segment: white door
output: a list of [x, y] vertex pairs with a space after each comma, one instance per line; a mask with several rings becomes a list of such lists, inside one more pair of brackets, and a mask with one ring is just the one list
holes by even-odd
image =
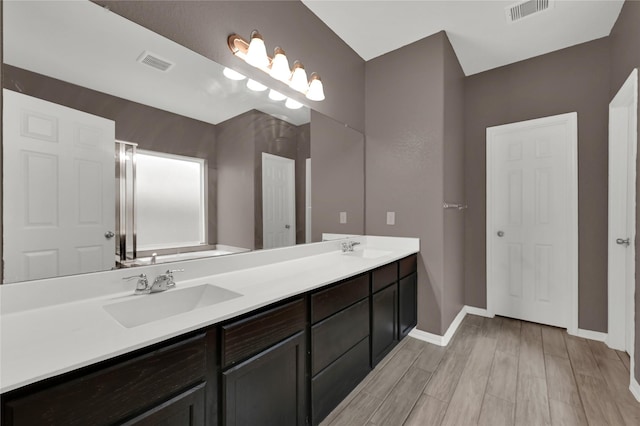
[[634, 70], [610, 104], [609, 111], [609, 159], [608, 262], [608, 326], [607, 344], [616, 349], [625, 350], [633, 355], [634, 311], [635, 259], [636, 169], [637, 143], [637, 70]]
[[115, 227], [115, 163], [114, 157], [115, 125], [112, 121], [8, 90], [3, 90], [4, 103], [3, 118], [3, 208], [4, 232], [3, 239], [4, 283], [111, 269], [115, 264], [115, 240], [112, 234]]
[[295, 223], [295, 160], [264, 153], [262, 153], [262, 183], [263, 205], [263, 249], [274, 248], [295, 245], [296, 228]]
[[573, 113], [487, 128], [487, 267], [488, 309], [490, 313], [567, 328], [571, 325], [574, 289], [577, 294], [577, 116]]

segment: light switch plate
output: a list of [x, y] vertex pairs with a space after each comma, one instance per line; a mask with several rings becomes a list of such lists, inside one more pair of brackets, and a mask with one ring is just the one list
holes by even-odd
[[347, 222], [347, 212], [340, 212], [339, 216], [340, 224], [346, 224]]
[[387, 225], [395, 225], [395, 212], [387, 212], [387, 219], [386, 221]]

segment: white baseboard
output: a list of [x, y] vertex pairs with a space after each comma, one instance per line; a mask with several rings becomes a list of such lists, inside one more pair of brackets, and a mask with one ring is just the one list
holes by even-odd
[[492, 318], [493, 316], [489, 315], [486, 309], [478, 308], [465, 305], [454, 319], [443, 336], [427, 332], [414, 328], [409, 334], [411, 337], [430, 343], [440, 346], [447, 346], [460, 325], [465, 316], [468, 314]]
[[494, 316], [495, 315], [490, 315], [487, 310], [488, 309], [474, 307], [472, 306], [465, 305], [463, 308], [467, 314], [470, 314], [489, 318], [493, 318]]
[[607, 343], [607, 333], [600, 332], [589, 330], [582, 329], [578, 328], [576, 336], [587, 339], [599, 341]]
[[630, 384], [629, 389], [632, 394], [635, 398], [636, 400], [640, 402], [640, 385], [637, 380], [633, 377], [632, 377], [630, 381]]

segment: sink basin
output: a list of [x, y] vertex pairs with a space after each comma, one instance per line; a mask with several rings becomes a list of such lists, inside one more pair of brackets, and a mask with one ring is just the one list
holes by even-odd
[[197, 286], [181, 289], [174, 289], [164, 292], [138, 296], [133, 296], [125, 301], [108, 304], [103, 307], [113, 318], [126, 328], [130, 328], [176, 315], [223, 302], [242, 296], [241, 294], [210, 284], [204, 284]]
[[361, 258], [370, 259], [374, 259], [385, 256], [391, 254], [391, 251], [372, 249], [365, 248], [365, 249], [344, 253], [347, 256], [357, 257]]

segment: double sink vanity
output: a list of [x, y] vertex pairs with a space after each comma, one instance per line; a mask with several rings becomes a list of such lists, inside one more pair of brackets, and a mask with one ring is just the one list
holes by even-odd
[[[345, 248], [339, 240], [172, 264], [176, 268], [174, 289], [143, 295], [134, 295], [135, 282], [122, 280], [132, 273], [130, 269], [0, 286], [2, 309], [1, 324], [0, 383], [2, 394], [2, 425], [86, 424], [169, 425], [293, 425], [318, 424], [417, 323], [416, 295], [418, 238], [354, 237], [358, 245]], [[167, 273], [165, 264], [136, 268], [136, 273], [153, 277]]]

